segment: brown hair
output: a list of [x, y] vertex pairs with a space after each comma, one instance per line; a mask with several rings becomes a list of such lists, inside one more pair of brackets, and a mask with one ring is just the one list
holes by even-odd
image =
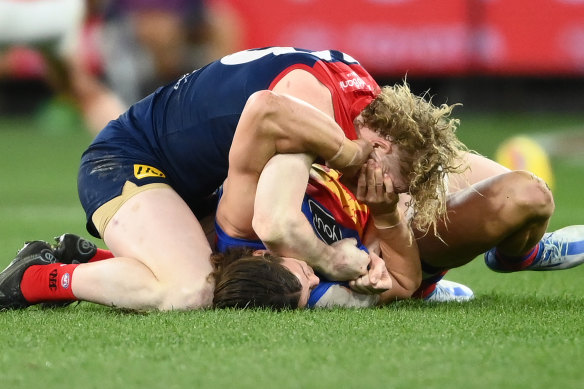
[[449, 117], [454, 107], [461, 104], [433, 106], [431, 99], [426, 100], [427, 93], [420, 97], [412, 94], [405, 80], [403, 84], [382, 87], [382, 92], [361, 112], [363, 124], [385, 137], [398, 146], [404, 152], [402, 157], [409, 167], [408, 171], [402, 171], [409, 180], [409, 193], [412, 199], [409, 205], [415, 209], [414, 226], [426, 232], [432, 227], [436, 234], [436, 224], [439, 219], [446, 217], [446, 207], [447, 183], [445, 178], [448, 173], [460, 173], [468, 168], [459, 158], [461, 151], [467, 151], [466, 147], [455, 135], [460, 120]]
[[294, 309], [298, 307], [302, 287], [297, 277], [281, 264], [282, 258], [267, 253], [260, 256], [254, 256], [251, 248], [233, 248], [224, 253], [216, 253], [211, 255], [211, 260], [216, 269], [213, 274], [216, 286], [214, 291], [213, 306], [217, 308], [268, 308], [276, 310], [289, 309]]

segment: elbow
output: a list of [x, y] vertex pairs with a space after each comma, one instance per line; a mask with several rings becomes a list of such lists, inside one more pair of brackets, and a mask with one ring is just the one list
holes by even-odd
[[279, 96], [270, 90], [261, 90], [253, 93], [248, 99], [241, 118], [254, 124], [250, 127], [260, 132], [261, 135], [271, 135], [274, 131], [274, 127], [270, 119], [274, 117], [274, 114], [277, 110]]
[[409, 299], [413, 297], [413, 296], [420, 286], [422, 280], [421, 273], [414, 275], [413, 274], [407, 275], [393, 275], [393, 287], [389, 290], [381, 294], [380, 299], [380, 304], [383, 305], [388, 304], [395, 301]]
[[418, 289], [420, 287], [422, 279], [420, 273], [419, 277], [408, 277], [404, 280], [400, 280], [402, 289], [399, 299], [407, 299], [411, 298]]
[[402, 281], [398, 287], [393, 291], [393, 295], [396, 300], [401, 300], [410, 299], [414, 294], [420, 286], [420, 282], [414, 282], [412, 279], [407, 281]]
[[422, 273], [420, 261], [418, 260], [415, 265], [418, 265], [406, 274], [401, 275], [397, 280], [403, 290], [403, 299], [411, 298], [416, 291], [417, 292], [421, 285], [422, 281]]
[[272, 210], [269, 212], [255, 212], [252, 221], [252, 226], [259, 239], [270, 249], [277, 250], [286, 244], [287, 239], [291, 234], [290, 229], [294, 226], [293, 218], [291, 218], [284, 212], [280, 212], [276, 210]]
[[275, 93], [269, 90], [259, 90], [250, 95], [246, 103], [245, 109], [251, 113], [255, 115], [265, 115], [269, 112]]
[[288, 210], [273, 210], [268, 213], [256, 213], [252, 221], [252, 225], [256, 234], [268, 249], [280, 255], [291, 255], [291, 251], [295, 251], [295, 244], [301, 241], [302, 231], [302, 221], [305, 220], [303, 213], [297, 214]]
[[265, 244], [270, 241], [276, 240], [276, 231], [274, 218], [272, 218], [266, 213], [255, 211], [252, 221], [252, 227], [254, 231], [260, 240]]

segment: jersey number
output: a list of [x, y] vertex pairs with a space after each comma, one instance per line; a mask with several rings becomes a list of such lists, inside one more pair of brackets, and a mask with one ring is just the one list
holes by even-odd
[[[220, 60], [222, 64], [229, 65], [234, 65], [246, 63], [259, 59], [269, 54], [278, 55], [293, 53], [304, 53], [312, 55], [324, 61], [332, 61], [332, 55], [329, 50], [317, 51], [306, 51], [298, 50], [292, 47], [272, 47], [268, 48], [255, 50], [247, 50], [238, 52], [224, 57]], [[344, 58], [347, 62], [359, 63], [347, 54], [343, 54]]]

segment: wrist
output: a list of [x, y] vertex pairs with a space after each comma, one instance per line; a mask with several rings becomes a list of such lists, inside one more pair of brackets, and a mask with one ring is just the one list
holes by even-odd
[[394, 212], [378, 215], [373, 215], [373, 222], [374, 226], [378, 229], [390, 229], [396, 227], [402, 223], [401, 215], [396, 209]]
[[350, 166], [358, 153], [357, 146], [351, 141], [347, 138], [343, 138], [341, 143], [335, 155], [327, 161], [329, 166], [337, 169], [341, 169], [345, 167]]
[[[323, 274], [328, 274], [332, 256], [330, 252], [330, 246], [322, 244], [322, 248], [320, 244], [313, 244], [308, 242], [304, 242], [304, 246], [302, 250], [304, 255], [302, 259], [310, 266], [316, 271]], [[322, 243], [319, 239], [318, 243]]]
[[313, 261], [315, 262], [315, 266], [312, 266], [316, 269], [322, 274], [328, 275], [332, 273], [332, 269], [333, 269], [332, 265], [335, 259], [335, 251], [334, 247], [329, 245], [325, 245], [322, 250], [319, 251], [318, 255], [314, 255]]

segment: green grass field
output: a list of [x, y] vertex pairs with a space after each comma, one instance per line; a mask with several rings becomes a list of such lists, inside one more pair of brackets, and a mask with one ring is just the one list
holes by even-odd
[[[584, 383], [584, 267], [561, 272], [501, 274], [490, 272], [479, 258], [464, 268], [453, 270], [446, 278], [472, 286], [477, 298], [470, 303], [433, 305], [411, 300], [380, 309], [284, 312], [252, 311], [211, 311], [134, 314], [86, 303], [54, 310], [0, 311], [0, 388], [167, 388], [513, 388], [581, 388]], [[67, 231], [85, 235], [84, 216], [76, 196], [76, 173], [80, 154], [91, 138], [80, 130], [43, 131], [30, 120], [0, 119], [0, 266], [6, 266], [26, 239], [47, 239]], [[490, 157], [501, 140], [515, 133], [540, 133], [582, 127], [584, 116], [504, 114], [463, 116], [460, 137], [472, 148]], [[581, 157], [554, 158], [556, 211], [551, 228], [584, 223], [584, 149]]]

